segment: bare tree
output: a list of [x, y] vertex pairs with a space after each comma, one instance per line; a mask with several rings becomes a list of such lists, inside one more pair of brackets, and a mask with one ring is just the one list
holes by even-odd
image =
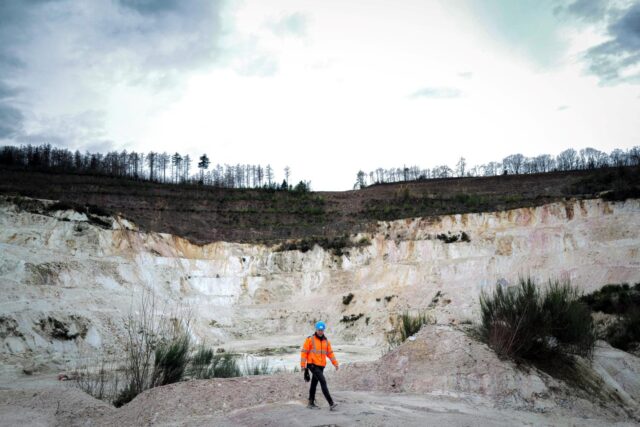
[[519, 174], [525, 161], [525, 157], [521, 154], [513, 154], [508, 156], [503, 159], [502, 163], [505, 169], [510, 173], [515, 174]]
[[289, 179], [290, 173], [291, 171], [289, 166], [287, 166], [284, 168], [285, 180], [288, 187], [289, 185]]
[[563, 171], [572, 170], [577, 167], [577, 152], [573, 149], [567, 149], [558, 154], [556, 160], [558, 169]]
[[271, 188], [273, 183], [274, 177], [273, 171], [271, 166], [269, 163], [266, 167], [266, 176], [268, 187]]

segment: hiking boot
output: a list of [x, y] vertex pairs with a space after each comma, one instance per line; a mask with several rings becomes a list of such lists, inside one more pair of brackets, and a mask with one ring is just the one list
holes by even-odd
[[309, 401], [307, 407], [309, 409], [320, 409], [320, 407], [316, 405], [314, 401]]
[[335, 403], [334, 403], [332, 404], [331, 404], [329, 409], [331, 410], [329, 411], [335, 411], [337, 410], [337, 406], [339, 406]]

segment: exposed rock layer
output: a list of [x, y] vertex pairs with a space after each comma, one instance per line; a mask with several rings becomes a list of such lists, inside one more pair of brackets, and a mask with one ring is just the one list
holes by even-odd
[[[640, 202], [636, 200], [615, 203], [599, 200], [571, 201], [502, 212], [445, 216], [432, 219], [410, 219], [379, 223], [374, 234], [353, 236], [355, 241], [367, 236], [371, 245], [352, 249], [339, 257], [317, 247], [305, 253], [297, 251], [277, 252], [268, 246], [220, 242], [197, 246], [175, 235], [137, 232], [134, 225], [118, 218], [111, 229], [100, 228], [64, 211], [51, 216], [25, 212], [6, 202], [0, 206], [0, 283], [2, 294], [0, 326], [0, 357], [7, 375], [29, 366], [63, 365], [85, 353], [101, 348], [116, 353], [121, 349], [123, 332], [122, 318], [136, 304], [143, 290], [153, 290], [160, 305], [191, 307], [196, 318], [194, 333], [209, 343], [240, 349], [296, 348], [314, 320], [325, 319], [338, 349], [354, 344], [371, 349], [384, 344], [384, 334], [393, 329], [396, 316], [404, 310], [429, 310], [437, 323], [455, 323], [476, 319], [478, 292], [497, 283], [511, 284], [524, 274], [546, 282], [548, 278], [568, 279], [587, 292], [607, 283], [640, 282]], [[345, 305], [342, 298], [351, 293], [354, 297]]]

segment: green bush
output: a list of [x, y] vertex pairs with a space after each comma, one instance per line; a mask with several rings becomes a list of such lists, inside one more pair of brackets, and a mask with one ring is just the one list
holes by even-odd
[[406, 312], [401, 315], [400, 320], [400, 337], [403, 342], [410, 337], [416, 334], [421, 329], [423, 325], [429, 323], [428, 315], [422, 313], [415, 315], [410, 314], [409, 312]]
[[605, 340], [614, 347], [627, 351], [632, 349], [640, 343], [640, 282], [632, 286], [625, 284], [609, 284], [590, 294], [583, 296], [581, 300], [593, 310], [616, 316], [615, 320], [604, 329], [601, 333], [601, 338]]
[[640, 344], [640, 309], [634, 309], [620, 317], [606, 329], [604, 339], [614, 347], [627, 351], [632, 350]]
[[113, 405], [118, 408], [128, 403], [134, 399], [139, 393], [138, 389], [134, 382], [130, 382], [125, 387], [118, 395], [114, 401], [113, 400]]
[[212, 377], [219, 378], [226, 378], [237, 377], [242, 376], [242, 372], [239, 366], [238, 367], [237, 355], [229, 353], [224, 353], [222, 354], [216, 354], [212, 361], [211, 367], [211, 371]]
[[192, 357], [189, 366], [188, 373], [191, 377], [199, 379], [222, 378], [238, 377], [243, 375], [238, 364], [238, 356], [231, 353], [215, 353], [212, 349], [200, 346], [196, 352]]
[[200, 346], [195, 353], [191, 358], [189, 367], [188, 371], [188, 375], [194, 378], [202, 379], [211, 378], [209, 375], [209, 368], [214, 357], [214, 353], [213, 349]]
[[253, 359], [245, 358], [245, 365], [244, 374], [249, 376], [254, 375], [268, 375], [274, 372], [271, 367], [268, 359], [264, 359], [260, 361]]
[[609, 314], [624, 314], [636, 307], [640, 307], [640, 282], [631, 287], [627, 284], [609, 284], [604, 286], [599, 290], [582, 297], [582, 301], [588, 305], [594, 311], [598, 311]]
[[543, 312], [548, 316], [549, 332], [561, 345], [565, 346], [565, 351], [569, 353], [589, 356], [593, 349], [596, 338], [594, 323], [588, 306], [581, 301], [581, 295], [576, 288], [571, 286], [567, 283], [554, 282], [549, 284], [542, 303]]
[[181, 333], [167, 341], [162, 342], [155, 348], [155, 354], [153, 376], [153, 386], [161, 386], [181, 381], [189, 362], [190, 336], [186, 333]]
[[392, 350], [404, 342], [411, 336], [415, 335], [425, 324], [433, 323], [428, 315], [424, 313], [412, 314], [408, 312], [405, 312], [398, 317], [398, 319], [395, 330], [386, 334], [387, 348], [387, 352]]
[[520, 279], [518, 286], [510, 288], [499, 286], [490, 294], [482, 293], [480, 297], [481, 321], [479, 329], [480, 336], [499, 356], [517, 359], [547, 359], [557, 354], [576, 354], [587, 356], [591, 354], [595, 341], [595, 333], [590, 311], [580, 300], [580, 294], [568, 283], [551, 283], [541, 292], [535, 282], [530, 279]]

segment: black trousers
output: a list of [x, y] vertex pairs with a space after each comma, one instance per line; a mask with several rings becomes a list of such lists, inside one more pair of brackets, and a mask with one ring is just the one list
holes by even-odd
[[316, 388], [319, 381], [324, 396], [329, 404], [329, 405], [333, 405], [333, 401], [331, 397], [328, 389], [326, 380], [323, 373], [324, 367], [311, 364], [308, 364], [307, 366], [312, 375], [309, 393], [309, 401], [315, 401]]

